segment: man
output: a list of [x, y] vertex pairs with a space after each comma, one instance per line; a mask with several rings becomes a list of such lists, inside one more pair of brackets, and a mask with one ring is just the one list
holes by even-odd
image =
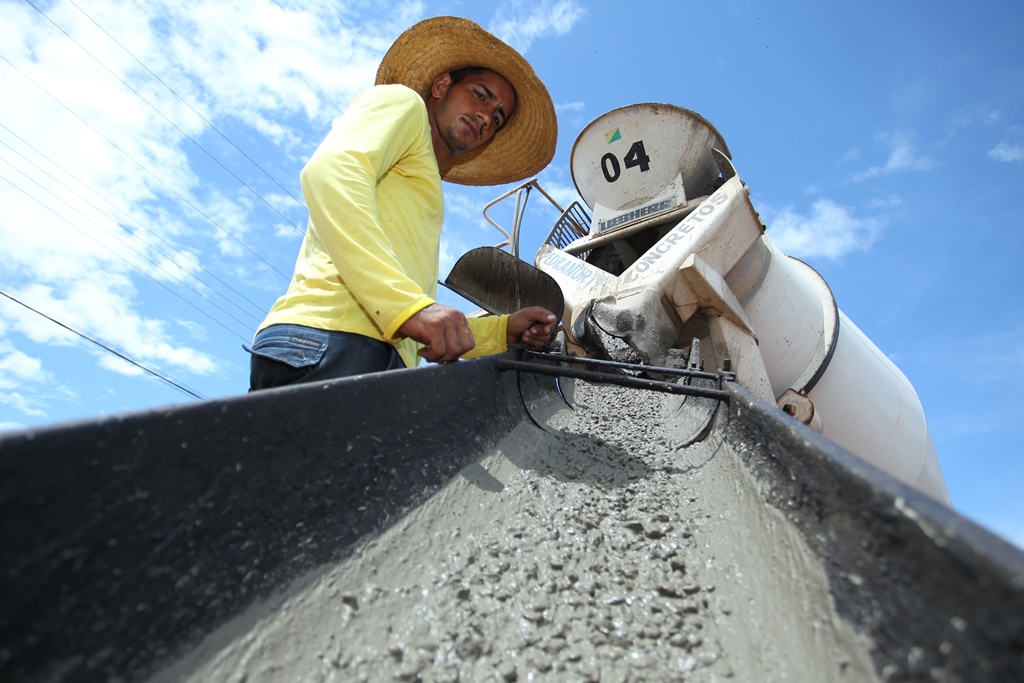
[[435, 303], [443, 209], [441, 180], [470, 185], [502, 184], [521, 180], [542, 170], [554, 156], [557, 128], [553, 104], [541, 81], [519, 53], [471, 21], [448, 16], [421, 21], [400, 36], [379, 65], [375, 87], [357, 96], [301, 172], [301, 185], [311, 215], [289, 289], [274, 305], [256, 335], [251, 351], [251, 390], [412, 366], [422, 357], [432, 363], [503, 352], [509, 343], [523, 342], [537, 349], [550, 339], [557, 321], [554, 314], [535, 306], [510, 315], [469, 319], [456, 309]]

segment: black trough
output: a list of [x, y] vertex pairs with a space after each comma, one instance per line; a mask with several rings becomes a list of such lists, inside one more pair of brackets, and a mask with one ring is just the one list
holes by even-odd
[[[140, 681], [184, 653], [219, 626], [306, 573], [347, 556], [355, 542], [394, 523], [525, 420], [564, 405], [552, 377], [499, 370], [498, 363], [517, 357], [513, 352], [497, 357], [305, 386], [10, 434], [0, 438], [0, 554], [4, 575], [0, 590], [0, 679], [7, 681]], [[954, 512], [899, 483], [736, 386], [729, 384], [726, 414], [717, 427], [755, 477], [764, 503], [782, 511], [799, 528], [826, 570], [838, 613], [871, 639], [874, 668], [883, 681], [1024, 681], [1024, 553]]]

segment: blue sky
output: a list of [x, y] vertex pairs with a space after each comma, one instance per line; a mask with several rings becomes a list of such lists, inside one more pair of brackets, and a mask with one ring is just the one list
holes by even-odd
[[[194, 400], [191, 395], [112, 355], [70, 329], [111, 346], [191, 392], [210, 399], [246, 391], [248, 358], [240, 347], [287, 284], [306, 218], [297, 179], [304, 161], [354, 94], [371, 84], [378, 61], [399, 32], [421, 18], [445, 13], [469, 17], [518, 46], [548, 85], [559, 112], [559, 151], [539, 182], [565, 205], [575, 197], [567, 160], [577, 134], [604, 111], [639, 102], [666, 102], [699, 111], [721, 131], [777, 246], [813, 265], [829, 282], [840, 308], [905, 372], [921, 396], [956, 509], [1008, 539], [1024, 546], [1024, 320], [1022, 308], [1024, 237], [1024, 4], [1017, 2], [650, 2], [518, 1], [494, 2], [208, 1], [0, 0], [0, 203], [0, 429], [13, 429]], [[462, 252], [499, 239], [479, 210], [508, 188], [447, 187], [442, 277]], [[548, 214], [528, 215], [522, 250], [529, 258], [551, 227]]]

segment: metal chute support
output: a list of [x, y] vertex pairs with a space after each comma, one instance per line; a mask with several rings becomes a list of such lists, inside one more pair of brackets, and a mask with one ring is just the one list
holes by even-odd
[[738, 383], [857, 455], [946, 504], [951, 503], [918, 396], [906, 378], [838, 308], [826, 283], [811, 267], [782, 253], [772, 244], [720, 134], [707, 120], [692, 111], [666, 104], [638, 104], [611, 111], [589, 124], [574, 143], [571, 158], [572, 178], [592, 217], [577, 203], [564, 212], [535, 257], [536, 266], [556, 280], [565, 301], [564, 323], [568, 351], [572, 354], [662, 366], [671, 349], [688, 348], [693, 337], [706, 339], [703, 360], [717, 368], [729, 358]]

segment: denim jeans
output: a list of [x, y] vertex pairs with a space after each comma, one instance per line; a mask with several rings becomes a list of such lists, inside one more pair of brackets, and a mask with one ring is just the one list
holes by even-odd
[[294, 324], [276, 324], [263, 329], [256, 335], [252, 347], [243, 346], [251, 354], [250, 371], [250, 391], [300, 383], [338, 378], [374, 372], [404, 368], [404, 363], [394, 347], [385, 342], [357, 334], [322, 330]]

